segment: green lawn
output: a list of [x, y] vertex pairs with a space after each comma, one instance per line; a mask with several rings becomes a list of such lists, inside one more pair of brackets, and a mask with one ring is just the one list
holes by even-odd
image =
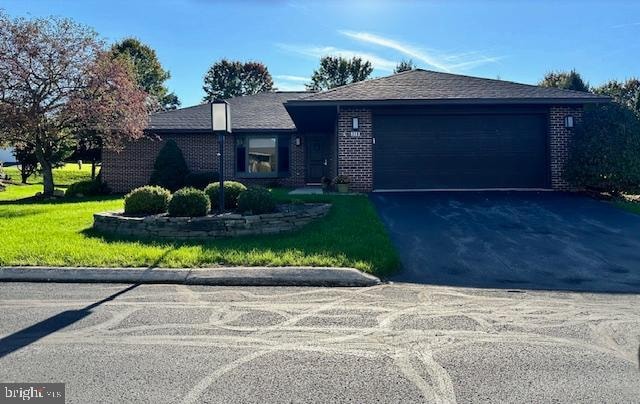
[[633, 213], [640, 214], [640, 202], [636, 201], [627, 200], [621, 199], [614, 201], [614, 205], [620, 208], [628, 211]]
[[[19, 199], [31, 196], [41, 189], [41, 185], [9, 186], [6, 191], [0, 193], [0, 265], [106, 266], [110, 267], [125, 266], [197, 267], [221, 264], [236, 265], [262, 265], [349, 266], [380, 275], [388, 274], [398, 267], [399, 260], [387, 234], [367, 196], [295, 196], [296, 200], [332, 202], [333, 208], [327, 217], [311, 224], [299, 231], [280, 235], [256, 236], [197, 242], [138, 241], [99, 236], [91, 230], [93, 213], [123, 208], [122, 198], [116, 196], [76, 200], [32, 201]], [[292, 198], [283, 189], [272, 191], [281, 202]]]

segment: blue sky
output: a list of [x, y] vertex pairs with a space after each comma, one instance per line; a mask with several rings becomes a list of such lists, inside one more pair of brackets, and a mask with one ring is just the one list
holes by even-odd
[[640, 76], [640, 1], [430, 1], [319, 1], [307, 2], [294, 0], [236, 1], [186, 0], [182, 1], [112, 0], [107, 1], [77, 0], [0, 0], [0, 6], [13, 16], [64, 16], [94, 27], [109, 43], [132, 35], [155, 48], [162, 63], [173, 75], [167, 86], [178, 94], [185, 107], [201, 101], [203, 75], [212, 63], [223, 57], [244, 60], [259, 60], [267, 65], [280, 90], [302, 89], [323, 54], [360, 55], [372, 61], [375, 68], [373, 76], [387, 76], [399, 60], [411, 58], [421, 68], [536, 84], [546, 71], [575, 68], [593, 85], [609, 80]]

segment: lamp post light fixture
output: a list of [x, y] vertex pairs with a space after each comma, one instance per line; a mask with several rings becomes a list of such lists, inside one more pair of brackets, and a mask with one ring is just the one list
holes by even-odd
[[228, 102], [221, 100], [214, 100], [210, 102], [211, 108], [211, 127], [213, 134], [218, 136], [219, 147], [219, 151], [218, 155], [219, 159], [219, 173], [220, 177], [219, 202], [219, 210], [221, 214], [224, 213], [224, 151], [225, 135], [231, 132], [230, 108]]
[[574, 126], [574, 117], [572, 116], [566, 116], [565, 119], [565, 128], [573, 128]]

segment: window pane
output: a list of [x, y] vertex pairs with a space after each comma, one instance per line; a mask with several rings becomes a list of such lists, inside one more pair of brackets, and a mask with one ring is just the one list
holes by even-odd
[[276, 138], [248, 138], [248, 161], [247, 168], [249, 173], [275, 173], [277, 170], [277, 143]]

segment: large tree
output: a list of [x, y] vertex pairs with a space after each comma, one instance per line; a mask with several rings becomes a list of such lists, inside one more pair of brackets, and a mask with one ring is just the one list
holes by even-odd
[[373, 70], [371, 63], [355, 56], [351, 59], [340, 57], [326, 56], [321, 58], [319, 68], [315, 70], [311, 78], [311, 83], [306, 85], [307, 89], [317, 91], [329, 89], [365, 80], [369, 77]]
[[138, 85], [151, 97], [155, 107], [159, 110], [169, 110], [176, 109], [180, 104], [178, 97], [166, 87], [165, 82], [171, 77], [169, 71], [164, 70], [154, 50], [149, 46], [134, 38], [128, 38], [114, 44], [111, 48], [111, 52], [114, 57], [122, 57], [127, 59], [132, 63]]
[[211, 66], [204, 77], [204, 84], [203, 89], [205, 93], [204, 101], [229, 98], [236, 96], [246, 95], [250, 95], [262, 92], [274, 90], [273, 79], [266, 66], [259, 62], [251, 61], [243, 63], [239, 61], [231, 61], [226, 59], [222, 59]]
[[632, 78], [622, 82], [616, 80], [612, 80], [594, 89], [595, 93], [611, 96], [614, 100], [632, 111], [640, 118], [640, 81], [636, 78]]
[[123, 140], [141, 137], [148, 118], [146, 99], [148, 95], [137, 86], [134, 75], [129, 66], [120, 59], [115, 59], [104, 49], [104, 45], [93, 30], [68, 19], [50, 18], [41, 18], [29, 20], [22, 18], [12, 19], [4, 13], [0, 13], [0, 140], [25, 147], [33, 147], [43, 176], [44, 193], [47, 197], [55, 192], [52, 168], [57, 154], [61, 149], [77, 142], [79, 133], [93, 131], [101, 136], [105, 147], [119, 148]]
[[586, 92], [590, 91], [588, 83], [585, 83], [580, 74], [573, 70], [566, 72], [551, 72], [547, 73], [539, 84], [540, 86], [547, 87], [552, 87], [571, 90]]
[[608, 103], [585, 108], [583, 120], [576, 128], [570, 150], [570, 156], [567, 167], [566, 177], [575, 187], [586, 188], [606, 192], [616, 195], [624, 192], [637, 193], [640, 189], [640, 119], [627, 108], [617, 103]]

